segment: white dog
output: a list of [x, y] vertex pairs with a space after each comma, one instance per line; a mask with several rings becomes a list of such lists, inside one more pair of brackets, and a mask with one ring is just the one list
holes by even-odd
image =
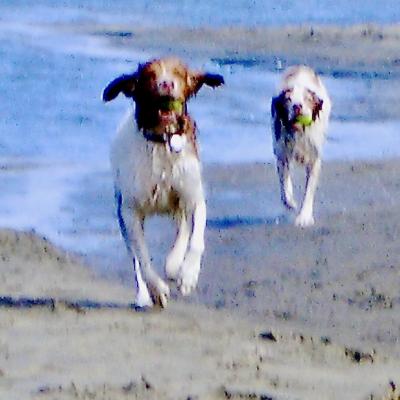
[[331, 108], [331, 102], [325, 88], [317, 74], [311, 69], [305, 66], [295, 66], [288, 69], [284, 74], [278, 95], [272, 99], [271, 109], [273, 146], [274, 152], [277, 159], [277, 170], [280, 182], [281, 199], [284, 205], [290, 210], [296, 210], [297, 206], [294, 198], [292, 183], [290, 175], [290, 165], [293, 160], [306, 167], [306, 179], [305, 192], [301, 208], [295, 220], [295, 224], [302, 227], [314, 225], [313, 209], [314, 199], [321, 167], [321, 153], [326, 134]]
[[111, 160], [114, 178], [117, 213], [121, 230], [129, 255], [133, 261], [137, 288], [136, 304], [140, 307], [152, 306], [156, 303], [165, 308], [170, 292], [168, 284], [153, 270], [144, 235], [144, 221], [146, 216], [154, 214], [169, 214], [178, 222], [178, 232], [176, 241], [166, 260], [165, 270], [168, 278], [176, 280], [183, 295], [189, 294], [197, 285], [201, 259], [204, 249], [204, 233], [206, 221], [206, 207], [203, 190], [200, 164], [196, 139], [196, 125], [187, 112], [187, 100], [199, 90], [203, 84], [216, 87], [224, 83], [222, 76], [191, 71], [175, 57], [154, 60], [139, 66], [137, 71], [132, 74], [120, 76], [111, 82], [103, 92], [103, 100], [107, 102], [114, 99], [121, 92], [135, 101], [135, 113], [130, 112], [120, 127], [111, 151]]

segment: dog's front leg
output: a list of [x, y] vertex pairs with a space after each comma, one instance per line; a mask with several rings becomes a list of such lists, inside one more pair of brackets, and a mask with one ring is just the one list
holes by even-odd
[[177, 215], [178, 231], [176, 239], [173, 247], [167, 257], [166, 262], [165, 268], [166, 274], [169, 279], [176, 280], [178, 276], [180, 268], [184, 260], [185, 255], [188, 245], [190, 235], [191, 231], [191, 224], [187, 217], [186, 212], [182, 211]]
[[[152, 306], [153, 302], [164, 307], [166, 306], [170, 292], [168, 286], [152, 268], [150, 258], [145, 241], [144, 232], [144, 217], [136, 208], [125, 203], [121, 197], [118, 209], [118, 217], [120, 221], [121, 230], [125, 240], [128, 251], [133, 260], [134, 264], [135, 278], [138, 290], [137, 297], [137, 306]], [[141, 266], [143, 270], [143, 279], [140, 269]], [[147, 286], [150, 290], [150, 296], [148, 292]]]
[[180, 270], [178, 282], [180, 287], [181, 292], [183, 295], [187, 295], [196, 288], [199, 274], [202, 255], [204, 251], [204, 234], [206, 223], [206, 205], [203, 197], [199, 201], [195, 203], [194, 210], [188, 213], [187, 217], [192, 223], [192, 230], [188, 250]]
[[279, 178], [280, 186], [281, 200], [285, 207], [290, 210], [296, 210], [297, 206], [293, 193], [293, 187], [289, 169], [289, 164], [287, 160], [282, 160], [278, 158], [277, 163], [277, 170]]
[[298, 226], [305, 227], [314, 225], [313, 208], [314, 202], [314, 198], [317, 186], [321, 168], [321, 159], [317, 158], [315, 162], [306, 166], [306, 177], [305, 192], [303, 201], [301, 209], [298, 216], [296, 217], [295, 224]]

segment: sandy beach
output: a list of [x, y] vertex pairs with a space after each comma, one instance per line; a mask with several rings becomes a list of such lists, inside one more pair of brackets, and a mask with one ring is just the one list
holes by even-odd
[[[383, 351], [372, 348], [338, 345], [327, 336], [307, 335], [300, 329], [277, 329], [269, 318], [251, 322], [230, 312], [174, 302], [164, 311], [136, 312], [129, 307], [129, 291], [106, 282], [94, 279], [67, 255], [36, 235], [1, 231], [2, 274], [6, 277], [5, 289], [16, 301], [22, 294], [32, 299], [53, 299], [54, 303], [41, 306], [29, 306], [26, 301], [11, 305], [11, 299], [1, 298], [1, 314], [0, 393], [2, 398], [13, 399], [156, 399], [298, 399], [397, 399], [396, 380], [400, 373], [398, 358], [393, 351]], [[37, 279], [31, 279], [32, 269]], [[349, 313], [347, 317], [352, 318], [355, 313]]]
[[[296, 229], [283, 218], [279, 224], [243, 216], [235, 219], [219, 218], [216, 210], [211, 211], [207, 232], [207, 248], [198, 293], [185, 301], [180, 298], [173, 300], [165, 311], [137, 312], [130, 307], [133, 297], [132, 288], [96, 277], [76, 259], [34, 234], [2, 231], [0, 237], [2, 296], [12, 296], [1, 301], [0, 393], [2, 398], [13, 399], [155, 399], [397, 399], [400, 371], [400, 348], [398, 340], [400, 327], [399, 298], [400, 274], [397, 233], [400, 228], [397, 177], [398, 161], [377, 163], [325, 164], [317, 205], [317, 226], [309, 230]], [[215, 167], [205, 172], [210, 191], [226, 184], [231, 190], [254, 191], [261, 186], [275, 191], [273, 167], [265, 165]], [[29, 299], [48, 299], [42, 306], [29, 304]]]
[[[280, 205], [277, 179], [273, 163], [208, 164], [203, 167], [208, 209], [205, 255], [197, 292], [187, 298], [180, 297], [172, 283], [172, 298], [166, 310], [137, 311], [132, 304], [134, 298], [132, 270], [116, 225], [108, 222], [113, 209], [111, 176], [103, 169], [79, 179], [74, 208], [63, 207], [71, 234], [92, 236], [102, 243], [100, 253], [78, 254], [57, 247], [39, 233], [0, 229], [0, 400], [140, 399], [219, 400], [227, 399], [292, 400], [400, 400], [400, 210], [399, 159], [380, 159], [369, 161], [339, 160], [323, 162], [322, 176], [316, 198], [316, 226], [307, 230], [293, 227], [293, 216], [284, 213]], [[360, 98], [347, 100], [346, 92], [334, 106], [334, 121], [356, 120], [377, 123], [397, 120], [400, 88], [399, 25], [314, 26], [257, 28], [159, 28], [80, 22], [42, 25], [44, 36], [51, 32], [94, 38], [110, 49], [129, 51], [135, 54], [176, 54], [201, 65], [208, 61], [219, 68], [260, 66], [266, 71], [278, 72], [290, 63], [308, 63], [327, 78], [368, 79], [368, 91]], [[166, 221], [157, 221], [149, 228], [154, 233], [150, 245], [158, 269], [171, 241], [172, 229], [159, 229]], [[9, 162], [1, 159], [0, 181], [18, 193], [26, 181], [13, 178], [17, 164], [31, 172], [37, 164]], [[84, 113], [76, 122], [76, 109], [71, 107], [72, 130], [86, 122], [94, 130], [108, 119], [106, 111], [96, 126]], [[243, 130], [265, 123], [267, 110], [262, 120], [238, 121]], [[96, 90], [117, 71], [109, 68], [95, 84]], [[94, 213], [102, 222], [97, 232], [88, 231]], [[85, 147], [86, 154], [95, 154], [96, 145]], [[65, 171], [65, 180], [80, 168]], [[297, 171], [296, 183], [303, 181], [302, 171]], [[123, 71], [126, 66], [119, 58], [117, 69]], [[33, 182], [41, 185], [45, 174]]]

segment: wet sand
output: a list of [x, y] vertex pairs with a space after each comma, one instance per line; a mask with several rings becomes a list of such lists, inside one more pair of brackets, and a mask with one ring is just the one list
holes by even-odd
[[349, 76], [381, 77], [391, 78], [399, 76], [400, 64], [398, 53], [398, 41], [400, 37], [400, 25], [376, 25], [372, 24], [349, 26], [345, 27], [332, 25], [324, 26], [313, 25], [280, 27], [248, 28], [233, 27], [209, 28], [159, 27], [155, 28], [141, 27], [134, 27], [127, 25], [88, 25], [84, 26], [64, 26], [64, 29], [93, 34], [107, 39], [112, 46], [130, 47], [136, 50], [158, 53], [177, 53], [194, 57], [198, 56], [214, 60], [222, 65], [239, 64], [246, 66], [265, 65], [272, 71], [296, 63], [305, 63], [313, 66], [320, 72], [338, 77]]
[[[1, 267], [7, 279], [1, 290], [17, 299], [23, 294], [29, 299], [52, 299], [51, 305], [35, 306], [11, 304], [11, 299], [1, 299], [0, 396], [9, 400], [26, 398], [39, 399], [237, 399], [245, 398], [264, 399], [321, 399], [383, 399], [383, 394], [391, 392], [400, 373], [400, 367], [393, 353], [334, 344], [328, 336], [308, 335], [299, 330], [277, 329], [263, 319], [252, 323], [229, 312], [172, 302], [167, 310], [142, 313], [129, 308], [129, 291], [92, 277], [70, 257], [35, 235], [2, 230], [0, 237]], [[117, 305], [109, 306], [110, 299]], [[13, 280], [18, 280], [17, 288]]]
[[[125, 399], [237, 399], [241, 398], [276, 399], [396, 399], [389, 383], [397, 387], [400, 374], [400, 347], [398, 341], [400, 329], [400, 278], [398, 232], [400, 228], [397, 179], [398, 160], [379, 163], [326, 163], [317, 200], [317, 226], [310, 229], [297, 229], [282, 216], [279, 224], [253, 216], [245, 205], [233, 215], [229, 215], [229, 201], [225, 209], [212, 209], [208, 224], [206, 252], [198, 293], [184, 301], [175, 295], [166, 311], [138, 313], [129, 306], [134, 296], [130, 286], [96, 277], [76, 259], [35, 235], [3, 231], [0, 236], [1, 296], [51, 299], [41, 307], [2, 301], [0, 324], [0, 392], [2, 398], [67, 399]], [[213, 167], [205, 172], [210, 191], [224, 189], [252, 193], [262, 186], [275, 191], [273, 166], [259, 165]]]
[[[278, 184], [273, 166], [258, 165], [220, 168], [207, 174], [210, 190], [223, 190], [247, 194], [244, 202], [233, 210], [234, 201], [226, 201], [219, 211], [211, 208], [208, 225], [205, 264], [200, 282], [200, 301], [241, 311], [259, 321], [264, 318], [283, 321], [290, 326], [298, 326], [327, 335], [342, 343], [362, 344], [372, 347], [386, 347], [399, 354], [400, 321], [397, 310], [400, 304], [400, 258], [398, 235], [400, 227], [398, 195], [398, 160], [385, 162], [325, 163], [316, 202], [316, 226], [309, 229], [298, 229], [293, 226], [293, 214], [280, 214], [271, 221], [257, 214], [256, 203], [272, 208], [279, 203]], [[304, 182], [299, 172], [296, 182]], [[301, 192], [297, 186], [298, 198]]]

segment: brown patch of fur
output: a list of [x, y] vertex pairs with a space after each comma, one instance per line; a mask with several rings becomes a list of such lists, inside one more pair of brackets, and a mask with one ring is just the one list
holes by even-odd
[[[206, 81], [207, 74], [196, 73], [189, 70], [186, 65], [176, 58], [168, 58], [154, 60], [139, 66], [137, 73], [138, 78], [135, 90], [136, 111], [135, 116], [139, 129], [146, 129], [150, 130], [156, 134], [175, 134], [186, 135], [187, 139], [191, 144], [194, 152], [198, 157], [198, 148], [196, 138], [196, 124], [188, 114], [186, 102], [189, 98], [196, 93]], [[160, 110], [160, 103], [166, 100], [159, 96], [157, 85], [157, 77], [161, 74], [163, 70], [167, 70], [179, 87], [180, 91], [174, 99], [182, 102], [182, 113], [172, 110], [168, 111]]]
[[312, 120], [315, 121], [317, 117], [319, 117], [320, 112], [322, 109], [323, 104], [323, 100], [318, 97], [315, 92], [311, 91], [312, 90], [307, 89], [310, 95], [310, 97], [306, 98], [306, 100], [312, 110]]
[[188, 141], [190, 142], [194, 152], [197, 157], [199, 157], [198, 146], [197, 142], [196, 129], [196, 124], [195, 122], [190, 116], [186, 115], [183, 122], [184, 126], [183, 127], [183, 131], [186, 136]]
[[135, 100], [138, 101], [138, 99], [156, 100], [160, 97], [157, 85], [157, 79], [162, 73], [163, 69], [168, 70], [170, 74], [176, 82], [179, 82], [179, 86], [181, 90], [178, 94], [175, 99], [183, 102], [187, 100], [190, 95], [190, 88], [188, 84], [189, 71], [185, 64], [182, 63], [179, 59], [173, 58], [167, 58], [163, 59], [157, 59], [140, 65], [137, 72], [138, 76], [137, 84], [135, 90]]
[[[223, 77], [219, 75], [191, 71], [185, 64], [178, 59], [173, 57], [157, 59], [139, 65], [137, 71], [129, 75], [122, 75], [111, 82], [104, 91], [103, 96], [104, 101], [112, 101], [121, 91], [125, 96], [133, 98], [136, 104], [135, 111], [135, 119], [140, 130], [147, 130], [157, 135], [185, 134], [192, 145], [194, 152], [198, 155], [196, 139], [196, 127], [194, 122], [188, 114], [186, 102], [192, 96], [196, 94], [203, 84], [216, 87], [224, 83]], [[179, 89], [173, 98], [160, 95], [158, 85], [158, 78], [165, 69]], [[164, 110], [162, 104], [169, 100], [182, 102], [182, 110]]]
[[146, 129], [158, 134], [164, 134], [169, 126], [173, 125], [175, 130], [179, 130], [179, 118], [181, 115], [176, 111], [160, 111], [161, 103], [166, 100], [159, 94], [157, 77], [162, 73], [163, 68], [169, 70], [174, 80], [179, 83], [179, 87], [181, 91], [174, 100], [179, 100], [183, 103], [182, 112], [183, 116], [187, 113], [186, 106], [187, 93], [186, 92], [188, 70], [178, 59], [155, 60], [139, 66], [137, 73], [137, 81], [135, 89], [134, 98], [136, 103], [135, 116], [139, 129]]

